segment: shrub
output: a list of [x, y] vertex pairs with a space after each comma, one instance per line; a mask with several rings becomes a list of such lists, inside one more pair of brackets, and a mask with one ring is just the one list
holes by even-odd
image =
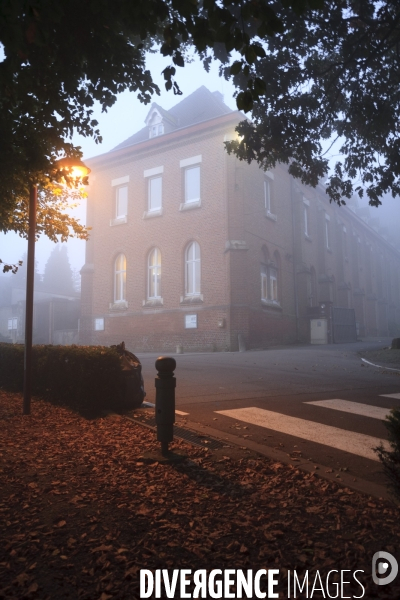
[[375, 448], [379, 458], [383, 465], [384, 472], [388, 479], [388, 485], [391, 489], [395, 497], [400, 501], [400, 409], [396, 408], [397, 409], [392, 409], [391, 414], [386, 417], [385, 426], [387, 427], [389, 434], [389, 442], [392, 450], [385, 450], [382, 444], [377, 448]]
[[[119, 356], [115, 349], [99, 346], [67, 346], [37, 345], [32, 348], [32, 393], [44, 397], [54, 402], [64, 403], [81, 412], [96, 412], [105, 408], [118, 408], [124, 400], [125, 380], [122, 370]], [[23, 391], [24, 345], [0, 344], [0, 386], [10, 391]]]

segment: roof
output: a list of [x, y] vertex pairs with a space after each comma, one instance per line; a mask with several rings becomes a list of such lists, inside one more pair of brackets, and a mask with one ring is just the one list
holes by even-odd
[[[227, 114], [234, 113], [224, 102], [222, 94], [218, 92], [211, 92], [204, 86], [201, 87], [170, 109], [166, 110], [161, 107], [156, 103], [153, 103], [150, 109], [149, 114], [155, 109], [157, 109], [169, 125], [169, 131], [185, 128], [195, 124], [207, 121]], [[112, 149], [117, 150], [145, 141], [149, 139], [149, 128], [146, 126]]]

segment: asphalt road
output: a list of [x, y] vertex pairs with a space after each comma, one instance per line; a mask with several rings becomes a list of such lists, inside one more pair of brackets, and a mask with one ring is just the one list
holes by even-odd
[[[354, 477], [381, 484], [385, 483], [380, 464], [371, 448], [388, 436], [380, 416], [395, 406], [400, 406], [400, 373], [377, 368], [364, 363], [358, 354], [360, 350], [388, 346], [391, 340], [382, 338], [381, 342], [358, 342], [354, 344], [338, 345], [282, 347], [242, 353], [211, 353], [174, 355], [177, 365], [176, 409], [184, 414], [177, 418], [209, 426], [219, 430], [222, 439], [226, 433], [280, 450], [301, 461], [308, 460], [328, 472], [339, 473], [344, 471]], [[155, 402], [154, 379], [156, 375], [154, 354], [140, 354], [148, 401]]]

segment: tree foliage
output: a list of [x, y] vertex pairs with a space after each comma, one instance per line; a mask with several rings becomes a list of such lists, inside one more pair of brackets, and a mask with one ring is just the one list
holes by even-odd
[[[237, 50], [250, 59], [259, 46], [253, 42], [256, 34], [262, 37], [283, 30], [283, 23], [277, 12], [277, 3], [273, 0], [165, 0], [56, 0], [2, 0], [0, 4], [0, 43], [5, 54], [0, 63], [0, 231], [14, 230], [26, 236], [29, 183], [37, 183], [42, 190], [39, 211], [38, 235], [43, 233], [54, 239], [60, 234], [64, 240], [68, 235], [87, 236], [85, 229], [66, 215], [59, 197], [54, 200], [51, 194], [51, 183], [65, 175], [55, 165], [60, 156], [81, 156], [80, 148], [74, 148], [70, 141], [73, 132], [102, 141], [97, 121], [93, 117], [94, 102], [99, 102], [104, 112], [113, 105], [118, 94], [127, 89], [136, 93], [142, 102], [147, 103], [160, 91], [145, 66], [146, 53], [151, 49], [171, 58], [171, 64], [164, 71], [165, 87], [179, 94], [180, 90], [175, 78], [176, 68], [185, 66], [185, 52], [190, 46], [207, 61], [213, 57], [227, 63], [230, 51]], [[323, 0], [285, 0], [284, 4], [299, 15], [307, 6], [319, 6]]]
[[164, 71], [165, 87], [180, 94], [175, 68], [185, 66], [188, 48], [194, 51], [203, 59], [206, 69], [213, 59], [220, 60], [222, 72], [237, 85], [237, 108], [251, 112], [254, 120], [240, 125], [241, 142], [228, 147], [244, 160], [257, 160], [266, 169], [278, 161], [288, 163], [291, 174], [314, 186], [327, 171], [327, 159], [323, 156], [320, 140], [336, 135], [343, 137], [344, 162], [337, 165], [328, 187], [331, 198], [339, 202], [354, 191], [352, 181], [360, 172], [371, 203], [378, 204], [382, 193], [389, 190], [398, 194], [400, 167], [398, 139], [400, 14], [397, 0], [281, 0], [137, 0], [3, 0], [0, 4], [0, 42], [4, 51], [0, 66], [0, 230], [26, 234], [26, 210], [30, 182], [37, 183], [41, 188], [38, 234], [85, 237], [88, 233], [75, 221], [67, 217], [59, 197], [51, 196], [51, 185], [65, 175], [55, 164], [60, 156], [80, 156], [82, 152], [70, 142], [73, 132], [102, 141], [98, 125], [93, 116], [94, 102], [98, 102], [104, 112], [113, 105], [118, 94], [127, 89], [136, 93], [142, 102], [148, 103], [159, 90], [145, 64], [146, 52], [155, 51], [171, 58], [171, 63]]
[[[276, 12], [276, 3], [271, 0], [204, 0], [151, 0], [131, 2], [127, 0], [3, 0], [0, 4], [0, 40], [4, 50], [4, 59], [0, 64], [0, 195], [1, 204], [0, 223], [4, 232], [10, 228], [8, 224], [16, 203], [27, 197], [27, 184], [32, 180], [46, 184], [55, 178], [55, 161], [61, 155], [80, 155], [79, 149], [73, 147], [69, 141], [73, 132], [92, 137], [99, 143], [101, 138], [93, 112], [94, 103], [98, 100], [104, 112], [115, 103], [117, 94], [127, 89], [137, 93], [141, 102], [148, 103], [159, 90], [145, 66], [146, 53], [152, 48], [171, 58], [171, 65], [164, 70], [166, 88], [181, 93], [174, 78], [176, 67], [185, 65], [185, 50], [190, 46], [200, 54], [209, 51], [222, 60], [227, 60], [230, 52], [235, 49], [248, 56], [252, 53], [254, 33], [248, 32], [247, 22], [257, 23], [259, 35], [264, 36], [282, 30], [283, 24]], [[284, 3], [299, 13], [310, 4], [318, 4], [318, 0], [288, 0]]]
[[[390, 191], [393, 196], [400, 194], [400, 5], [398, 0], [325, 0], [323, 8], [318, 10], [308, 9], [301, 19], [296, 19], [291, 11], [283, 9], [278, 12], [284, 27], [272, 37], [264, 38], [259, 54], [224, 68], [225, 76], [233, 77], [238, 90], [246, 90], [242, 99], [242, 108], [252, 111], [252, 121], [243, 121], [238, 128], [241, 139], [228, 144], [228, 150], [244, 160], [257, 160], [266, 170], [280, 161], [289, 164], [289, 171], [305, 183], [314, 186], [328, 173], [328, 161], [320, 140], [340, 139], [343, 159], [336, 163], [333, 174], [328, 177], [327, 191], [330, 199], [340, 203], [355, 192], [361, 196], [366, 192], [370, 205], [379, 206], [382, 195]], [[265, 84], [264, 94], [252, 94], [250, 80], [255, 88], [259, 81]]]

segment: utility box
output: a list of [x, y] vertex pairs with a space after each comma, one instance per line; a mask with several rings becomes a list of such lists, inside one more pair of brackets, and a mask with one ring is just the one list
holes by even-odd
[[311, 344], [328, 344], [328, 321], [324, 317], [319, 319], [310, 319], [311, 335]]

